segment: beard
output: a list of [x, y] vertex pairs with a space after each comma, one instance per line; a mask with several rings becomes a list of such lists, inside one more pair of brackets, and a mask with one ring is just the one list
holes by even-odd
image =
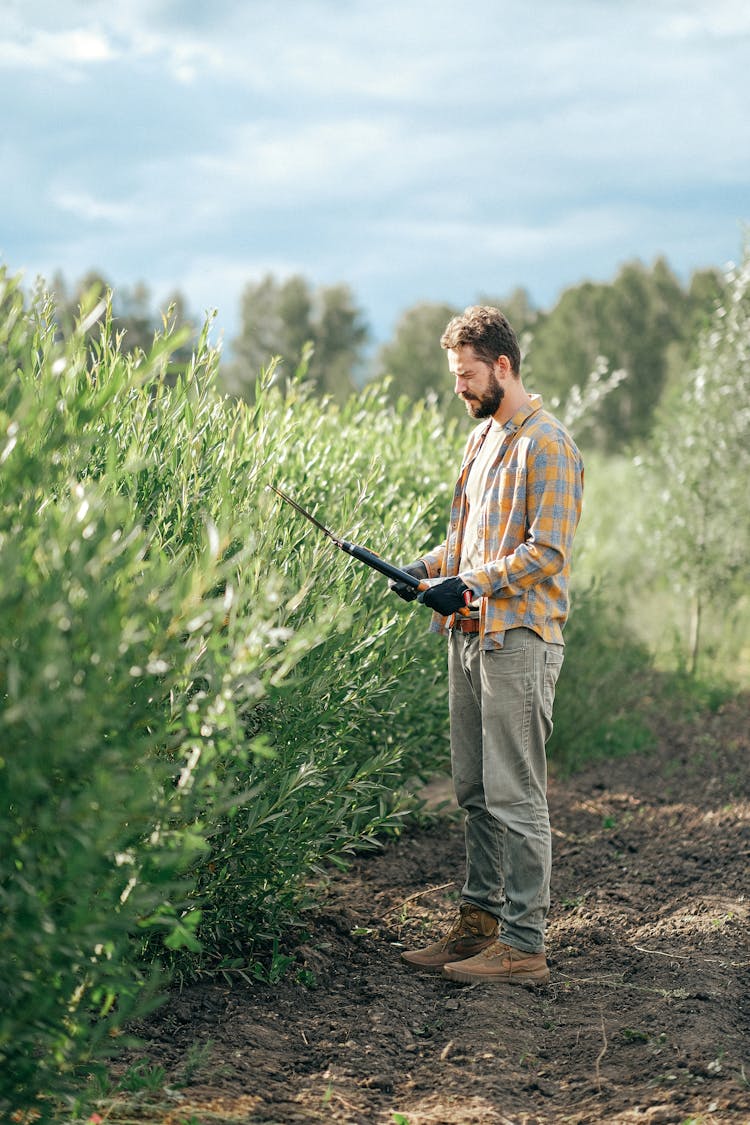
[[461, 396], [464, 400], [468, 412], [476, 419], [480, 420], [493, 416], [499, 408], [505, 394], [504, 389], [492, 371], [487, 389], [482, 395]]

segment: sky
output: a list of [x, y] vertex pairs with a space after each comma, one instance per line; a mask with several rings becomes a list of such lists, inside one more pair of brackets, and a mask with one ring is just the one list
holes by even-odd
[[434, 300], [462, 308], [487, 294], [499, 298], [522, 286], [539, 308], [551, 307], [564, 289], [585, 280], [611, 281], [625, 261], [665, 258], [683, 282], [695, 268], [722, 267], [741, 257], [750, 207], [750, 4], [745, 0], [477, 0], [210, 0], [0, 0], [0, 158], [0, 262], [29, 282], [61, 272], [71, 284], [95, 268], [116, 288], [146, 282], [157, 305], [179, 288], [197, 317], [216, 309], [215, 333], [228, 344], [239, 329], [242, 290], [270, 273], [280, 280], [301, 273], [313, 287], [348, 283], [376, 342], [390, 339], [400, 316], [414, 304]]

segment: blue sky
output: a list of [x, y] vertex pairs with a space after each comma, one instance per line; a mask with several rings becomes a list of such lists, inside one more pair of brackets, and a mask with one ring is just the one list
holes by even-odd
[[665, 256], [684, 281], [694, 267], [722, 266], [741, 255], [744, 223], [750, 219], [750, 4], [745, 0], [557, 0], [459, 3], [446, 0], [200, 0], [0, 0], [1, 187], [0, 260], [32, 281], [60, 269], [71, 282], [95, 267], [117, 286], [146, 281], [157, 304], [179, 286], [196, 315], [217, 308], [217, 328], [229, 341], [237, 330], [241, 289], [270, 271], [280, 278], [300, 272], [315, 285], [348, 282], [377, 339], [387, 339], [403, 310], [425, 299], [465, 306], [482, 294], [502, 295], [524, 285], [537, 305], [550, 306], [563, 289], [584, 279], [611, 280], [624, 261]]

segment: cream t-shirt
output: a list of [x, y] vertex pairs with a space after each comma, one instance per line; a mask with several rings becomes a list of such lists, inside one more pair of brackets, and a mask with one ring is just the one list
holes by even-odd
[[507, 432], [504, 425], [499, 423], [493, 418], [483, 443], [472, 465], [467, 482], [465, 497], [468, 507], [460, 564], [460, 572], [476, 569], [484, 565], [483, 544], [478, 535], [482, 499], [485, 493], [488, 472], [496, 458]]

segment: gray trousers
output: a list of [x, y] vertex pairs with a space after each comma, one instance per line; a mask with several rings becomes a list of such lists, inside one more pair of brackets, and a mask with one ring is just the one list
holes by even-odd
[[506, 632], [503, 649], [480, 651], [478, 635], [452, 631], [449, 643], [449, 691], [453, 780], [458, 804], [465, 812], [466, 878], [461, 897], [500, 919], [500, 940], [525, 952], [543, 951], [546, 919], [550, 903], [551, 837], [546, 793], [547, 771], [545, 745], [551, 733], [555, 686], [563, 661], [563, 645], [547, 643], [530, 629], [518, 628]]

